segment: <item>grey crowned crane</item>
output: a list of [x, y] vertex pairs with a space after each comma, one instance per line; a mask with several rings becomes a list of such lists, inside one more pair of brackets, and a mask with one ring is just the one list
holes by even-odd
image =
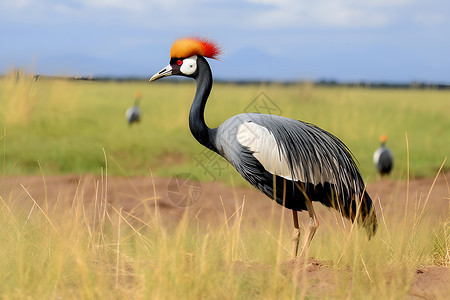
[[307, 249], [319, 225], [313, 206], [314, 201], [335, 209], [353, 222], [356, 218], [367, 230], [369, 238], [375, 234], [377, 227], [377, 220], [372, 201], [365, 189], [365, 185], [351, 153], [344, 143], [330, 133], [312, 124], [279, 116], [253, 113], [245, 113], [234, 116], [227, 120], [217, 128], [209, 128], [205, 123], [204, 114], [205, 106], [213, 84], [212, 73], [206, 58], [216, 59], [220, 53], [220, 47], [214, 42], [206, 38], [193, 37], [178, 39], [173, 43], [170, 53], [170, 64], [150, 78], [149, 82], [172, 75], [179, 75], [195, 79], [197, 86], [196, 93], [189, 113], [189, 124], [191, 132], [196, 140], [209, 149], [224, 157], [241, 175], [248, 182], [279, 204], [293, 211], [294, 231], [294, 256], [297, 256], [300, 234], [297, 211], [307, 210], [310, 218], [310, 229], [302, 250]]
[[134, 105], [128, 108], [125, 115], [129, 125], [131, 125], [140, 121], [141, 113], [139, 106], [141, 97], [143, 95], [139, 92], [136, 92]]
[[393, 166], [393, 159], [394, 161], [393, 155], [390, 149], [389, 149], [385, 146], [387, 139], [386, 135], [382, 135], [380, 139], [381, 143], [380, 147], [375, 151], [373, 157], [373, 161], [374, 163], [378, 173], [382, 176], [384, 175], [388, 175], [391, 171]]

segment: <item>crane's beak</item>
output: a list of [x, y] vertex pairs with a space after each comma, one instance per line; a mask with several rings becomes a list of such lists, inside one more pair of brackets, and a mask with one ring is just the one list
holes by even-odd
[[172, 74], [172, 68], [170, 64], [163, 69], [154, 75], [149, 79], [149, 82], [151, 82], [159, 79], [164, 77], [171, 76]]

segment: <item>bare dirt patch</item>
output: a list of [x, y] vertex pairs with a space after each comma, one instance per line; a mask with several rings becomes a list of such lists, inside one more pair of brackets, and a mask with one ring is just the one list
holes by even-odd
[[[130, 178], [110, 177], [106, 178], [94, 175], [65, 175], [61, 176], [34, 176], [4, 177], [0, 178], [0, 196], [4, 202], [17, 207], [29, 208], [33, 202], [32, 198], [42, 206], [63, 205], [72, 205], [74, 200], [81, 200], [87, 205], [104, 198], [110, 204], [142, 219], [157, 212], [160, 224], [169, 228], [175, 226], [186, 211], [198, 220], [199, 224], [206, 226], [220, 225], [225, 215], [231, 218], [245, 201], [242, 219], [246, 226], [256, 226], [270, 218], [285, 214], [285, 221], [291, 223], [291, 213], [268, 199], [258, 191], [250, 187], [230, 187], [218, 182], [208, 183], [176, 182], [171, 178], [134, 177]], [[404, 211], [407, 202], [409, 211], [424, 210], [424, 214], [431, 214], [437, 222], [448, 218], [450, 197], [449, 173], [439, 175], [436, 181], [432, 178], [418, 179], [407, 182], [384, 179], [368, 185], [367, 190], [376, 204], [378, 216], [381, 206], [386, 216]], [[423, 299], [446, 298], [450, 293], [450, 270], [444, 266], [424, 266], [417, 269], [409, 293], [410, 299]], [[335, 288], [332, 283], [336, 272], [326, 263], [310, 257], [307, 262], [306, 273], [299, 274], [299, 283], [307, 275], [313, 295], [317, 296], [333, 294]], [[334, 218], [328, 209], [316, 205], [319, 218], [322, 224], [329, 222]], [[250, 266], [236, 261], [235, 268], [240, 269], [253, 268], [271, 270], [266, 266]], [[296, 272], [295, 261], [287, 261], [283, 267], [285, 272]], [[304, 225], [308, 222], [306, 213], [300, 213], [300, 220]], [[319, 230], [328, 230], [323, 225]]]
[[450, 271], [447, 267], [429, 266], [417, 269], [415, 278], [411, 286], [409, 293], [411, 299], [429, 299], [440, 298], [444, 299], [449, 297], [450, 293]]

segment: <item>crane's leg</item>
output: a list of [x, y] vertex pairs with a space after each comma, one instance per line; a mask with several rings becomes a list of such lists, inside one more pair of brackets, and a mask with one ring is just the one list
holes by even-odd
[[293, 239], [294, 244], [293, 251], [294, 257], [297, 257], [298, 251], [299, 242], [300, 236], [300, 231], [299, 227], [298, 216], [297, 211], [293, 210], [292, 209], [293, 215], [294, 226]]
[[308, 236], [302, 249], [301, 254], [302, 255], [306, 254], [306, 250], [308, 249], [314, 235], [319, 225], [319, 223], [314, 211], [313, 205], [311, 200], [307, 194], [306, 193], [305, 184], [300, 182], [296, 182], [295, 184], [297, 187], [302, 193], [305, 199], [305, 204], [310, 217], [310, 222], [309, 226], [310, 230], [308, 234]]
[[310, 225], [309, 223], [310, 230], [306, 241], [302, 250], [302, 255], [304, 251], [308, 249], [314, 235], [319, 225], [318, 219], [317, 218], [315, 214], [312, 202], [309, 197], [305, 197], [306, 199], [305, 203], [310, 217]]

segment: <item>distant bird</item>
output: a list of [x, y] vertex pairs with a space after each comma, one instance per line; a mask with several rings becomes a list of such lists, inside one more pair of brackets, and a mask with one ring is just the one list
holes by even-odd
[[140, 100], [142, 95], [140, 92], [136, 92], [134, 105], [128, 108], [125, 115], [129, 125], [130, 125], [136, 122], [136, 123], [140, 121], [141, 113], [139, 106]]
[[387, 139], [386, 135], [382, 135], [380, 139], [381, 143], [380, 147], [375, 151], [373, 157], [373, 161], [378, 172], [381, 176], [386, 175], [387, 175], [391, 172], [393, 165], [393, 159], [394, 161], [393, 155], [390, 149], [389, 149], [385, 146]]
[[319, 224], [312, 202], [316, 201], [337, 210], [345, 217], [353, 221], [357, 219], [367, 230], [369, 238], [375, 234], [377, 227], [377, 220], [372, 201], [365, 189], [365, 185], [349, 149], [337, 137], [312, 124], [279, 116], [254, 113], [239, 114], [227, 120], [217, 128], [209, 129], [205, 123], [204, 114], [205, 106], [212, 87], [212, 73], [206, 58], [217, 59], [221, 51], [217, 43], [207, 38], [194, 37], [177, 39], [171, 47], [169, 65], [154, 75], [149, 81], [153, 81], [167, 76], [178, 75], [193, 78], [197, 83], [196, 93], [190, 110], [189, 123], [191, 134], [204, 146], [224, 157], [248, 182], [281, 205], [293, 211], [294, 229], [294, 255], [297, 256], [300, 234], [297, 211], [307, 210], [310, 218], [310, 230], [302, 251], [307, 249]]

